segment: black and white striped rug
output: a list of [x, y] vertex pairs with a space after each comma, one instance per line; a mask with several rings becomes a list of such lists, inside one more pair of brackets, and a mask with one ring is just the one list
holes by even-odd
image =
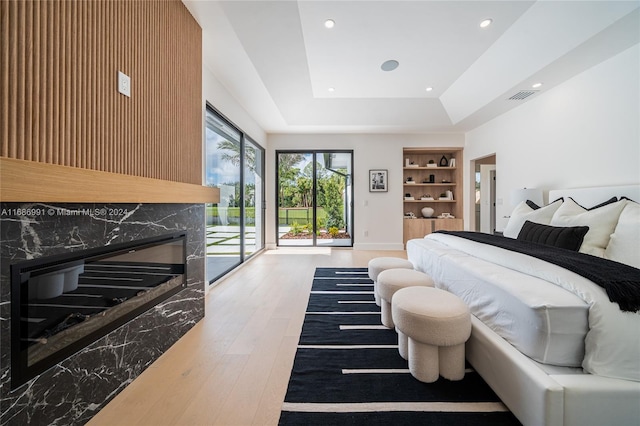
[[280, 417], [279, 425], [471, 425], [520, 425], [516, 419], [477, 373], [468, 367], [464, 380], [454, 382], [441, 378], [433, 384], [420, 383], [410, 375], [406, 361], [398, 354], [396, 333], [380, 324], [380, 308], [374, 303], [373, 284], [368, 277], [367, 268], [317, 268], [315, 275], [292, 372]]

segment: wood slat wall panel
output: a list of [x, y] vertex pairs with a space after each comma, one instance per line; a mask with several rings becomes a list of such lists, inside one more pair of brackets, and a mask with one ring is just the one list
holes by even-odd
[[[201, 29], [180, 0], [120, 1], [88, 1], [78, 0], [28, 1], [0, 1], [1, 42], [0, 115], [0, 153], [3, 157], [195, 184], [202, 183], [202, 123], [201, 100], [202, 82]], [[131, 98], [118, 94], [117, 75], [119, 70], [131, 77]]]

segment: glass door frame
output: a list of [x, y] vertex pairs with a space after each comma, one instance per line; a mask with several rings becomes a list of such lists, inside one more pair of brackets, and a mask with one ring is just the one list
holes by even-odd
[[[354, 169], [354, 150], [344, 149], [285, 149], [275, 151], [275, 195], [275, 232], [276, 246], [289, 247], [318, 247], [317, 240], [317, 157], [319, 154], [330, 153], [341, 153], [350, 154], [350, 165], [351, 171], [346, 179], [351, 184], [345, 187], [345, 192], [350, 186], [350, 194], [345, 196], [349, 201], [346, 207], [348, 210], [348, 217], [347, 221], [350, 226], [350, 246], [331, 246], [327, 245], [326, 247], [353, 247], [355, 238], [353, 230], [355, 217], [354, 214], [354, 187], [353, 183]], [[280, 232], [279, 197], [280, 178], [279, 167], [280, 163], [279, 158], [279, 154], [311, 154], [313, 166], [312, 169], [313, 178], [312, 187], [312, 244], [308, 245], [282, 245], [280, 242], [279, 230]]]
[[[246, 219], [245, 203], [246, 201], [246, 183], [244, 180], [244, 171], [245, 167], [242, 167], [241, 178], [241, 187], [242, 207], [241, 214], [243, 215], [242, 224], [243, 240], [242, 249], [242, 263], [254, 256], [265, 248], [266, 206], [266, 202], [265, 198], [266, 194], [265, 173], [266, 161], [265, 162], [266, 150], [252, 138], [241, 131], [242, 135], [241, 149], [243, 153], [243, 160], [248, 145], [255, 147], [261, 153], [260, 158], [260, 163], [259, 168], [262, 173], [261, 177], [262, 183], [260, 190], [261, 194], [261, 198], [260, 205], [255, 205], [254, 208], [256, 210], [260, 209], [260, 231], [261, 235], [260, 240], [260, 246], [256, 246], [256, 250], [247, 256], [245, 246], [246, 248]], [[256, 222], [256, 229], [258, 224]]]
[[[266, 150], [252, 138], [239, 128], [224, 115], [208, 102], [206, 101], [205, 114], [211, 113], [219, 120], [240, 134], [240, 142], [239, 189], [240, 193], [239, 216], [240, 250], [239, 261], [232, 266], [209, 278], [208, 271], [205, 275], [205, 280], [209, 285], [223, 277], [232, 270], [246, 262], [249, 259], [265, 249], [266, 219], [266, 205], [265, 198], [266, 194], [265, 173], [265, 164]], [[262, 201], [261, 205], [254, 207], [262, 209], [260, 226], [261, 238], [261, 246], [256, 248], [254, 252], [247, 256], [245, 252], [246, 242], [246, 229], [245, 216], [246, 212], [245, 203], [246, 192], [245, 185], [245, 169], [244, 164], [247, 142], [254, 146], [261, 152], [260, 159], [260, 169], [263, 174], [262, 178], [261, 193]], [[208, 257], [206, 247], [206, 209], [205, 212], [205, 264]], [[204, 154], [205, 158], [203, 162], [205, 170], [207, 166], [206, 157], [206, 146]], [[206, 117], [205, 119], [205, 133], [206, 131]]]

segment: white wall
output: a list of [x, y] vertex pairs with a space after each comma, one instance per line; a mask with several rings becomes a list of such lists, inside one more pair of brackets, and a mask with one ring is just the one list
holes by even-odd
[[[465, 139], [465, 183], [470, 182], [470, 160], [496, 153], [497, 177], [497, 230], [503, 229], [513, 208], [508, 199], [512, 189], [527, 187], [543, 188], [546, 197], [549, 189], [640, 183], [640, 45], [636, 45], [612, 58], [537, 96], [524, 104], [467, 133]], [[471, 195], [466, 188], [466, 205], [470, 206]], [[467, 208], [465, 218], [474, 213]]]
[[[205, 113], [206, 102], [208, 102], [218, 111], [231, 121], [245, 133], [264, 148], [266, 148], [267, 139], [266, 133], [219, 81], [216, 78], [213, 73], [208, 70], [205, 65], [203, 69], [203, 123], [205, 123], [204, 117]], [[203, 125], [203, 148], [204, 146], [204, 127]]]
[[[354, 248], [366, 250], [403, 250], [402, 168], [403, 164], [402, 147], [427, 147], [460, 146], [464, 145], [464, 136], [459, 134], [399, 135], [346, 134], [273, 134], [268, 136], [267, 165], [267, 210], [266, 241], [268, 249], [276, 246], [275, 211], [276, 196], [275, 175], [276, 150], [301, 149], [345, 149], [354, 151]], [[368, 169], [388, 169], [389, 191], [370, 193], [368, 189]], [[368, 231], [368, 236], [364, 237], [364, 231]]]

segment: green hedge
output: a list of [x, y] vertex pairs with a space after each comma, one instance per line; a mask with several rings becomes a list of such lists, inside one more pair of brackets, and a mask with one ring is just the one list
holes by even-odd
[[[312, 224], [313, 213], [312, 208], [304, 208], [286, 209], [280, 208], [278, 211], [278, 221], [279, 225], [291, 225], [295, 222], [300, 225]], [[323, 208], [317, 208], [317, 214], [318, 218], [321, 222], [326, 220], [327, 214]]]
[[[278, 216], [279, 225], [290, 225], [295, 222], [301, 225], [311, 224], [313, 215], [312, 208], [300, 208], [284, 209], [280, 208], [278, 212]], [[227, 219], [230, 225], [239, 225], [240, 221], [240, 207], [227, 207]], [[206, 206], [206, 216], [208, 225], [218, 224], [218, 206]], [[248, 220], [247, 224], [252, 225], [255, 221], [255, 207], [248, 207], [244, 209]], [[327, 215], [323, 208], [318, 208], [317, 211], [318, 218], [321, 222], [325, 220]]]
[[[230, 225], [240, 225], [240, 207], [226, 207], [227, 215], [227, 219]], [[218, 219], [218, 206], [206, 206], [206, 217], [207, 225], [219, 224]], [[253, 225], [255, 222], [255, 207], [245, 207], [245, 213], [247, 220], [247, 225]]]

